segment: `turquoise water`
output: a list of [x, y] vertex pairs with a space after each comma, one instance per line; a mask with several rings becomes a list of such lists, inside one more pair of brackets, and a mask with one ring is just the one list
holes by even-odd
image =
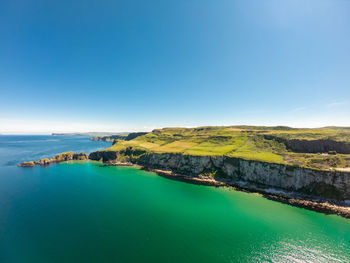
[[9, 165], [0, 166], [0, 262], [255, 262], [260, 260], [264, 262], [350, 262], [350, 221], [338, 216], [322, 214], [264, 199], [257, 195], [234, 191], [222, 188], [194, 185], [163, 178], [151, 173], [128, 167], [106, 167], [97, 163], [82, 162], [78, 163], [64, 163], [44, 168], [19, 168]]

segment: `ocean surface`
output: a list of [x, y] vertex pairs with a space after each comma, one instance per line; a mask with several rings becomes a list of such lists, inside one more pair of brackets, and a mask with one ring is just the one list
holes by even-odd
[[350, 220], [333, 215], [327, 215], [290, 206], [265, 199], [255, 194], [250, 194], [222, 188], [194, 185], [168, 179], [131, 167], [107, 167], [95, 162], [79, 162], [63, 163], [46, 167], [22, 168], [15, 166], [18, 162], [35, 160], [69, 150], [88, 152], [107, 147], [110, 143], [89, 141], [87, 137], [31, 136], [0, 136], [0, 263], [46, 262], [163, 262], [350, 262]]

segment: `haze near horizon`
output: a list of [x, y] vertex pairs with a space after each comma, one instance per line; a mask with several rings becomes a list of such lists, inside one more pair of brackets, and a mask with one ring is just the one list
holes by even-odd
[[30, 1], [14, 0], [0, 3], [1, 40], [0, 45], [0, 133], [35, 133], [105, 131], [112, 132], [151, 130], [157, 128], [172, 126], [189, 127], [211, 125], [283, 125], [295, 127], [350, 126], [350, 1], [333, 0], [317, 1], [286, 0], [188, 1], [139, 1], [61, 1], [54, 3], [41, 0]]

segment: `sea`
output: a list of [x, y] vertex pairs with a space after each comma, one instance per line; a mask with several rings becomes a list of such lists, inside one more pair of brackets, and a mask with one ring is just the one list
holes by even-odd
[[108, 147], [112, 143], [91, 141], [88, 137], [72, 136], [30, 136], [0, 135], [0, 263], [103, 262], [145, 262], [149, 263], [220, 262], [350, 262], [350, 220], [334, 215], [327, 215], [265, 199], [260, 195], [235, 191], [228, 188], [196, 185], [169, 179], [133, 167], [105, 166], [101, 163], [84, 161], [59, 163], [44, 167], [37, 166], [30, 168], [17, 167], [18, 163], [52, 156], [62, 152], [70, 151], [87, 153]]

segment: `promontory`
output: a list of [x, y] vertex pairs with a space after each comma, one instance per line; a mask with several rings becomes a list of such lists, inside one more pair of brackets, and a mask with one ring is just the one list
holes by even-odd
[[105, 150], [94, 152], [89, 155], [90, 160], [101, 161], [109, 165], [128, 165], [135, 164], [149, 170], [155, 171], [167, 177], [180, 178], [185, 181], [208, 184], [233, 186], [243, 190], [259, 192], [272, 199], [278, 199], [283, 202], [324, 212], [339, 214], [350, 218], [350, 127], [326, 127], [314, 129], [304, 129], [281, 126], [272, 127], [258, 126], [229, 126], [221, 127], [209, 126], [193, 128], [170, 128], [156, 129], [148, 133], [140, 133], [127, 140], [115, 137], [113, 145]]

